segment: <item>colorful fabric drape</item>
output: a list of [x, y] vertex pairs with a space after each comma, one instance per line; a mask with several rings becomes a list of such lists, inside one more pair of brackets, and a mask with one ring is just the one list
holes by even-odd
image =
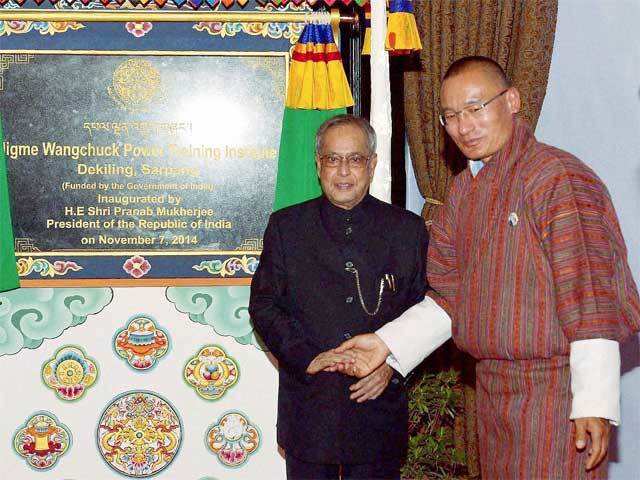
[[[422, 45], [416, 22], [414, 15], [413, 2], [410, 0], [391, 0], [389, 4], [389, 10], [387, 18], [387, 29], [385, 43], [385, 48], [393, 55], [409, 55], [422, 49]], [[364, 24], [365, 30], [364, 38], [363, 42], [362, 55], [371, 55], [371, 4], [367, 4], [363, 7], [365, 14], [365, 20]]]
[[346, 77], [338, 48], [334, 41], [331, 25], [307, 24], [293, 51], [282, 128], [274, 205], [274, 211], [315, 197], [321, 192], [317, 176], [315, 162], [315, 134], [319, 126], [326, 120], [338, 114], [346, 113], [346, 107], [354, 105], [353, 98]]
[[422, 46], [414, 15], [413, 2], [410, 0], [391, 0], [389, 4], [389, 10], [386, 41], [385, 46], [390, 53], [396, 55], [406, 55], [416, 51], [420, 51]]
[[19, 287], [19, 283], [16, 266], [16, 260], [14, 252], [14, 243], [10, 210], [9, 201], [6, 161], [2, 145], [3, 139], [2, 123], [0, 118], [0, 292], [17, 288]]
[[371, 55], [371, 5], [367, 4], [363, 7], [364, 11], [365, 20], [364, 22], [365, 32], [363, 41], [363, 45], [361, 55]]
[[291, 108], [314, 109], [320, 109], [325, 110], [353, 105], [353, 98], [346, 77], [338, 48], [334, 41], [331, 25], [308, 24], [304, 29], [293, 51], [287, 93], [286, 106]]

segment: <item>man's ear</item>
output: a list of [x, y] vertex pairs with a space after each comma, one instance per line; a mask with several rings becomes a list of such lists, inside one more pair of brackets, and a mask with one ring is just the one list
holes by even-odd
[[370, 182], [373, 178], [374, 174], [377, 163], [377, 154], [374, 153], [370, 158], [369, 162], [369, 166]]
[[519, 90], [515, 87], [511, 87], [506, 93], [508, 108], [509, 106], [510, 113], [515, 114], [519, 112], [521, 108], [521, 99]]
[[318, 154], [317, 153], [315, 157], [316, 169], [318, 178], [320, 178], [321, 172], [321, 162], [320, 158]]

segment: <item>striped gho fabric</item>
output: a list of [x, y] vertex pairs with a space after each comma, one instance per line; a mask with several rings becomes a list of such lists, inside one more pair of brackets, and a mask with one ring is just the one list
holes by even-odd
[[[454, 179], [448, 199], [432, 223], [428, 259], [428, 280], [434, 291], [429, 293], [451, 316], [453, 337], [458, 346], [478, 359], [478, 417], [491, 412], [479, 425], [481, 451], [484, 478], [579, 478], [586, 473], [568, 474], [577, 454], [570, 441], [569, 342], [599, 338], [622, 341], [640, 329], [640, 301], [627, 261], [627, 252], [611, 199], [604, 185], [591, 169], [567, 152], [537, 142], [526, 122], [517, 119], [510, 141], [473, 178], [468, 168]], [[549, 454], [545, 438], [567, 455]], [[541, 472], [538, 477], [525, 472]]]
[[574, 424], [568, 420], [571, 410], [571, 402], [569, 357], [560, 356], [550, 359], [510, 361], [506, 360], [484, 360], [478, 363], [476, 393], [479, 450], [483, 479], [504, 480], [592, 480], [607, 478], [608, 461], [607, 457], [593, 470], [586, 473], [587, 449], [582, 452], [576, 451]]

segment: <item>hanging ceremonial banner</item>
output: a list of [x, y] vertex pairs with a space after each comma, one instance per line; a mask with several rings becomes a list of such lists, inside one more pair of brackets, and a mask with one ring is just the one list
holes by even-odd
[[2, 75], [4, 90], [0, 92], [0, 106], [4, 119], [5, 139], [3, 146], [6, 155], [19, 271], [23, 282], [38, 278], [38, 284], [68, 282], [83, 285], [117, 284], [248, 283], [258, 264], [262, 235], [272, 207], [287, 70], [288, 53], [134, 52], [15, 51], [2, 53], [14, 59]]

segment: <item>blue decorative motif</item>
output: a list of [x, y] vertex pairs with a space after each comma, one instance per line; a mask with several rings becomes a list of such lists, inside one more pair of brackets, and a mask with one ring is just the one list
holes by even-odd
[[248, 314], [249, 292], [249, 287], [241, 286], [221, 287], [169, 287], [166, 291], [167, 299], [174, 304], [175, 308], [180, 312], [187, 313], [191, 321], [211, 326], [217, 334], [224, 336], [232, 336], [239, 344], [252, 344], [262, 350], [266, 349], [260, 339], [256, 336]]
[[0, 356], [17, 353], [23, 348], [35, 349], [39, 347], [45, 339], [51, 339], [59, 337], [66, 329], [84, 323], [89, 315], [97, 314], [112, 301], [113, 293], [110, 288], [55, 288], [31, 288], [29, 289], [20, 289], [0, 294]]

